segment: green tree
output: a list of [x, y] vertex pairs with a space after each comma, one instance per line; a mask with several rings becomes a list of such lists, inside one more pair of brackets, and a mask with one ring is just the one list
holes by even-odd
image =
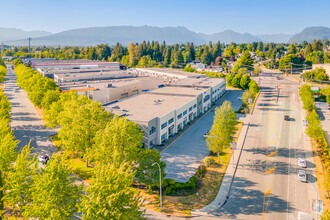
[[251, 70], [255, 69], [253, 67], [253, 61], [249, 52], [247, 51], [246, 51], [235, 64], [232, 71], [234, 72], [238, 72], [239, 68], [248, 68], [246, 69]]
[[[78, 96], [77, 100], [72, 101], [65, 103], [63, 110], [60, 114], [61, 119], [60, 122], [61, 128], [58, 133], [59, 137], [63, 140], [63, 149], [76, 153], [81, 152], [85, 153], [91, 148], [94, 143], [94, 139], [96, 132], [104, 128], [107, 122], [111, 117], [110, 113], [106, 112], [104, 108], [100, 104], [95, 101], [93, 102], [85, 96]], [[86, 168], [88, 165], [88, 157], [85, 157], [86, 161]], [[84, 103], [81, 106], [80, 103]]]
[[157, 162], [160, 165], [161, 169], [162, 179], [164, 179], [166, 175], [165, 172], [166, 163], [162, 161], [161, 162], [161, 157], [158, 151], [154, 149], [150, 150], [151, 149], [141, 149], [138, 154], [137, 163], [136, 161], [137, 166], [136, 171], [136, 178], [137, 178], [139, 182], [147, 184], [145, 185], [150, 188], [152, 184], [158, 184], [159, 187], [159, 170], [158, 166], [153, 163]]
[[207, 144], [209, 148], [213, 153], [217, 153], [218, 157], [218, 162], [220, 153], [224, 148], [224, 147], [228, 147], [233, 139], [233, 135], [235, 134], [237, 122], [235, 111], [229, 101], [225, 101], [220, 108], [216, 108], [215, 112], [214, 121], [208, 136], [206, 137]]
[[29, 203], [33, 202], [30, 197], [31, 188], [32, 184], [31, 177], [36, 174], [38, 164], [35, 156], [31, 157], [30, 156], [32, 148], [27, 144], [21, 151], [18, 156], [15, 163], [12, 168], [8, 173], [7, 183], [6, 184], [6, 188], [7, 192], [4, 199], [9, 206], [13, 207], [12, 215], [17, 215], [17, 211], [23, 212], [25, 208]]
[[99, 165], [95, 170], [95, 179], [93, 180], [91, 185], [86, 188], [86, 193], [81, 200], [80, 210], [83, 214], [83, 219], [89, 220], [96, 219], [104, 220], [109, 219], [143, 219], [144, 212], [140, 210], [140, 196], [131, 186], [133, 183], [135, 173], [130, 167], [123, 163], [118, 167], [114, 166], [114, 164], [109, 164]]
[[310, 87], [306, 84], [304, 84], [300, 89], [300, 93], [299, 93], [303, 103], [303, 108], [310, 111], [314, 109], [314, 101], [313, 94]]
[[82, 185], [77, 186], [73, 177], [73, 174], [60, 157], [54, 156], [48, 163], [45, 169], [41, 168], [39, 173], [32, 176], [31, 180], [33, 184], [30, 193], [31, 202], [23, 209], [22, 215], [29, 218], [50, 219], [69, 219], [75, 216], [75, 214], [78, 210], [78, 205], [82, 190]]
[[139, 147], [141, 147], [143, 138], [143, 133], [137, 124], [133, 122], [129, 121], [125, 118], [119, 118], [118, 116], [114, 116], [106, 125], [104, 129], [98, 131], [95, 137], [95, 142], [92, 148], [88, 151], [88, 155], [94, 160], [102, 164], [114, 164], [117, 166], [125, 161], [130, 162], [136, 161], [138, 159], [138, 155]]
[[248, 74], [247, 73], [243, 75], [240, 81], [240, 87], [243, 89], [247, 89], [249, 84], [251, 80]]
[[1, 215], [1, 211], [4, 210], [4, 205], [3, 201], [4, 193], [3, 188], [5, 184], [7, 177], [6, 177], [8, 172], [10, 168], [11, 163], [14, 162], [14, 161], [16, 157], [16, 153], [15, 148], [17, 147], [18, 141], [14, 140], [14, 137], [11, 130], [10, 132], [8, 132], [4, 135], [0, 137], [0, 217]]

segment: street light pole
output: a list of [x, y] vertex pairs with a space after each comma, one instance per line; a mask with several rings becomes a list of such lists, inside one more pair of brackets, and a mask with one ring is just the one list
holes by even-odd
[[159, 168], [160, 182], [160, 210], [162, 213], [162, 190], [161, 175], [161, 169], [160, 165], [156, 162], [155, 161], [152, 165], [153, 167], [156, 163], [157, 164]]

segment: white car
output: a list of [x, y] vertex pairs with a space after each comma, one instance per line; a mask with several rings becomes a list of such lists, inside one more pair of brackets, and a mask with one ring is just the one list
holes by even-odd
[[204, 138], [207, 138], [208, 134], [209, 136], [209, 132], [208, 130], [205, 134], [204, 132]]
[[297, 162], [298, 160], [298, 166], [305, 168], [306, 168], [306, 160], [303, 158], [298, 158]]
[[40, 161], [43, 165], [47, 164], [47, 163], [49, 160], [49, 156], [47, 155], [40, 155], [39, 158], [39, 163]]
[[242, 97], [237, 97], [238, 100], [242, 100]]
[[302, 170], [298, 170], [298, 174], [297, 172], [298, 176], [298, 180], [302, 182], [307, 182], [307, 175], [306, 171]]

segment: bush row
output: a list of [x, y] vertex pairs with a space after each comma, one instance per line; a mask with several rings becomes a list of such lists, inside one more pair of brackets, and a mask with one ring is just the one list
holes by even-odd
[[15, 72], [17, 77], [17, 81], [20, 87], [24, 89], [27, 93], [32, 103], [36, 106], [41, 107], [48, 110], [52, 103], [58, 101], [60, 96], [60, 92], [59, 88], [53, 80], [43, 76], [36, 71], [28, 67], [27, 67], [20, 63], [16, 63]]
[[164, 187], [166, 196], [167, 195], [174, 194], [179, 191], [184, 190], [191, 190], [191, 191], [195, 190], [196, 184], [198, 183], [198, 179], [197, 176], [193, 176], [185, 183], [181, 183], [169, 178], [164, 180], [164, 182], [162, 185], [162, 187]]
[[311, 91], [311, 87], [305, 84], [300, 88], [300, 90], [299, 94], [303, 103], [303, 108], [306, 110], [311, 111], [315, 109], [314, 104], [315, 99], [313, 97], [313, 92]]

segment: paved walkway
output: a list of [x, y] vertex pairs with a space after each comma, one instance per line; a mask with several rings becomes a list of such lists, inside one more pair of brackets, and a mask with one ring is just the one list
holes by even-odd
[[[190, 177], [194, 175], [198, 167], [203, 161], [205, 157], [209, 155], [209, 150], [206, 144], [205, 139], [203, 135], [210, 129], [213, 123], [214, 112], [214, 108], [207, 113], [194, 123], [190, 128], [185, 131], [171, 144], [161, 153], [162, 160], [166, 162], [166, 167], [165, 171], [167, 175], [166, 177], [174, 179], [179, 182], [184, 182], [188, 181]], [[228, 90], [226, 94], [219, 100], [216, 106], [221, 106], [224, 101], [227, 100], [231, 101], [234, 108], [237, 110], [241, 107], [242, 101], [237, 99], [237, 97], [242, 96], [243, 90]]]
[[28, 98], [26, 92], [22, 89], [20, 89], [15, 92], [13, 90], [18, 88], [16, 80], [16, 75], [12, 69], [8, 69], [8, 72], [6, 76], [5, 86], [4, 91], [12, 105], [11, 118], [11, 126], [14, 131], [14, 135], [17, 137], [15, 138], [21, 142], [18, 145], [18, 150], [25, 146], [30, 142], [32, 147], [34, 147], [31, 153], [39, 155], [44, 154], [50, 155], [58, 150], [57, 149], [50, 138], [50, 133], [52, 130], [47, 128], [43, 125], [42, 121], [39, 116], [33, 105]]

